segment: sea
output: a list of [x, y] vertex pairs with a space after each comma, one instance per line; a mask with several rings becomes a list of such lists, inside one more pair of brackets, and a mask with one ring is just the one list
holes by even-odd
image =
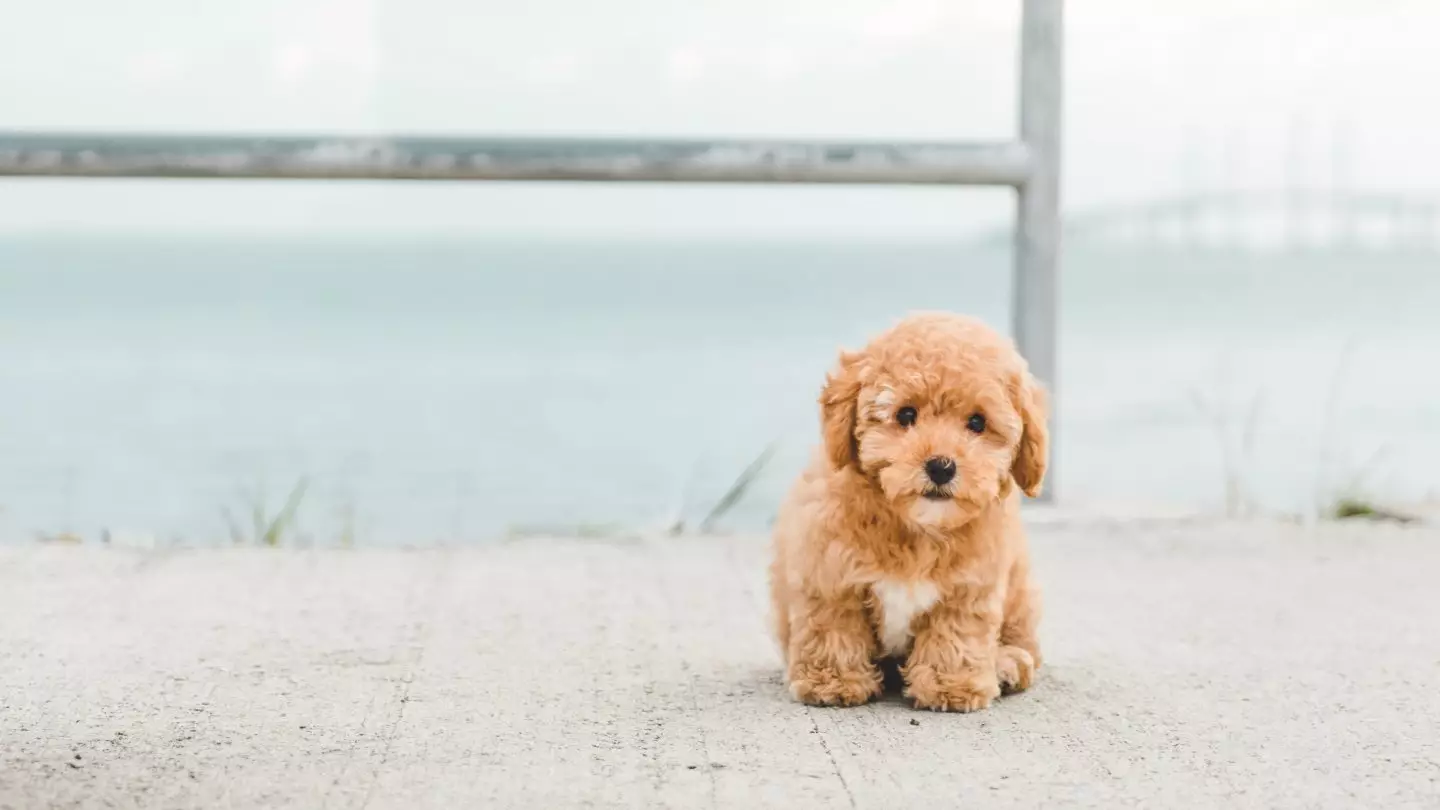
[[[273, 541], [305, 545], [428, 545], [490, 542], [539, 534], [763, 530], [818, 438], [816, 396], [838, 349], [856, 346], [910, 311], [942, 309], [974, 314], [1007, 329], [1012, 313], [1009, 251], [954, 242], [514, 241], [487, 239], [100, 236], [73, 234], [0, 237], [0, 542], [64, 538], [167, 546]], [[1151, 508], [1314, 516], [1347, 496], [1402, 503], [1431, 499], [1440, 482], [1440, 267], [1430, 254], [1143, 251], [1111, 248], [1067, 250], [1062, 267], [1053, 491], [1059, 503], [1124, 513]]]

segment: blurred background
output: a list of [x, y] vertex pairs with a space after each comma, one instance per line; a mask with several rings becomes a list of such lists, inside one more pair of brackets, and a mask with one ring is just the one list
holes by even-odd
[[[160, 545], [253, 542], [390, 545], [483, 542], [530, 533], [625, 533], [663, 529], [763, 530], [817, 437], [815, 396], [832, 358], [916, 307], [967, 311], [1008, 327], [1013, 191], [936, 189], [0, 179], [0, 540], [74, 539]], [[1440, 7], [1422, 0], [1088, 0], [1068, 6], [1058, 468], [1060, 503], [1122, 515], [1155, 509], [1322, 518], [1356, 504], [1422, 509], [1440, 482], [1440, 384], [1432, 368], [1440, 347], [1440, 161], [1430, 155], [1440, 130], [1431, 77], [1440, 75]], [[67, 1], [24, 5], [0, 29], [0, 129], [177, 133], [663, 136], [984, 140], [1015, 136], [1019, 4], [989, 0], [731, 0], [723, 3], [409, 0]]]

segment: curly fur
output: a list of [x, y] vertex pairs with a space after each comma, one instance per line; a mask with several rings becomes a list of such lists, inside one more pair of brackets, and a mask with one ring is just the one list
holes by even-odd
[[[791, 490], [777, 520], [770, 574], [775, 631], [783, 653], [790, 690], [797, 699], [815, 705], [859, 705], [880, 694], [883, 682], [879, 664], [886, 658], [903, 659], [904, 692], [920, 708], [967, 711], [985, 708], [999, 693], [1027, 689], [1042, 660], [1036, 636], [1040, 599], [1032, 581], [1019, 507], [1020, 494], [1038, 495], [1047, 464], [1047, 397], [1010, 341], [975, 319], [927, 312], [908, 316], [859, 352], [842, 352], [820, 395], [823, 448]], [[937, 486], [926, 474], [926, 461], [937, 456], [953, 460], [957, 474], [948, 485]], [[914, 408], [914, 425], [904, 426], [896, 416], [902, 408]], [[979, 413], [986, 422], [979, 432], [970, 418]]]

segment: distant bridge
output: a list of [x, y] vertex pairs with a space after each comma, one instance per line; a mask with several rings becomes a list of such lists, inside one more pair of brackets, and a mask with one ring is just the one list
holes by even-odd
[[[1067, 212], [1063, 215], [1066, 245], [1143, 249], [1199, 251], [1346, 251], [1440, 253], [1440, 197], [1376, 192], [1296, 191], [1282, 191], [1194, 193], [1165, 199]], [[1003, 235], [986, 233], [979, 241], [989, 244], [1008, 239], [1008, 229]]]

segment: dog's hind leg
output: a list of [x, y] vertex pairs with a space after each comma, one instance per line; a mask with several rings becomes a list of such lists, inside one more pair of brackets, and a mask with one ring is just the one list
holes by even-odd
[[997, 674], [1004, 693], [1021, 692], [1029, 687], [1042, 661], [1037, 632], [1041, 609], [1039, 592], [1030, 581], [1028, 560], [1021, 558], [1012, 569], [1006, 600], [997, 653]]

